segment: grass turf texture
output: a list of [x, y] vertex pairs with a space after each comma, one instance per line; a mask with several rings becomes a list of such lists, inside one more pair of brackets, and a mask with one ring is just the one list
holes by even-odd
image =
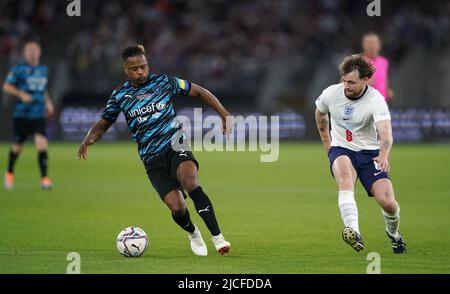
[[[75, 159], [78, 144], [52, 143], [49, 154], [50, 164], [50, 175], [56, 185], [53, 191], [40, 191], [39, 186], [37, 159], [33, 146], [27, 145], [16, 166], [16, 180], [13, 192], [0, 189], [0, 222], [2, 237], [0, 241], [0, 273], [65, 273], [68, 262], [65, 255], [73, 251], [81, 253], [81, 273], [365, 273], [369, 263], [366, 259], [368, 252], [378, 252], [381, 256], [381, 273], [450, 273], [450, 237], [448, 230], [450, 223], [450, 147], [446, 145], [395, 145], [391, 162], [394, 186], [402, 211], [401, 229], [409, 246], [409, 252], [402, 256], [394, 255], [384, 231], [384, 224], [380, 209], [373, 199], [369, 199], [358, 182], [356, 195], [360, 217], [360, 225], [367, 248], [358, 254], [340, 239], [342, 226], [337, 205], [337, 190], [329, 172], [327, 159], [320, 144], [285, 143], [281, 145], [279, 161], [272, 163], [260, 163], [258, 152], [195, 152], [200, 164], [200, 182], [212, 200], [224, 235], [232, 244], [232, 253], [227, 256], [220, 256], [214, 251], [207, 229], [195, 211], [190, 198], [188, 203], [194, 222], [200, 227], [209, 249], [209, 257], [203, 258], [194, 256], [190, 249], [186, 234], [175, 225], [168, 210], [154, 191], [137, 156], [136, 147], [131, 143], [109, 143], [101, 142], [90, 149], [88, 161], [84, 162]], [[122, 229], [129, 225], [141, 226], [147, 233], [151, 242], [147, 251], [141, 258], [126, 258], [118, 254], [115, 245], [115, 238]], [[0, 147], [0, 168], [4, 171], [8, 147], [4, 142]]]

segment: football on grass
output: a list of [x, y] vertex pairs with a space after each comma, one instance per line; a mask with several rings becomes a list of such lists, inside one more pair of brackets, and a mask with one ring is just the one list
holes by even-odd
[[127, 257], [138, 257], [142, 255], [145, 251], [148, 245], [148, 239], [147, 235], [141, 228], [137, 227], [127, 227], [119, 233], [116, 242], [117, 248], [120, 253]]

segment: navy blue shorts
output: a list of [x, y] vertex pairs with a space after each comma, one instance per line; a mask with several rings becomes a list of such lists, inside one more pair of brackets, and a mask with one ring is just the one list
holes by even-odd
[[333, 176], [332, 167], [334, 160], [340, 156], [344, 155], [349, 157], [360, 181], [367, 192], [369, 196], [373, 196], [371, 190], [373, 183], [380, 179], [386, 178], [390, 179], [388, 173], [380, 171], [377, 165], [372, 159], [379, 155], [379, 150], [364, 150], [357, 152], [346, 148], [340, 147], [331, 147], [328, 154], [330, 165], [331, 172]]

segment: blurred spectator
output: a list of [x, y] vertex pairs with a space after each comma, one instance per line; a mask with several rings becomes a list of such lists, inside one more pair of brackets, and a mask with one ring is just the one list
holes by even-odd
[[25, 1], [3, 0], [0, 4], [2, 15], [0, 22], [0, 73], [4, 74], [9, 65], [17, 61], [23, 40], [31, 34], [39, 35], [43, 44], [51, 54], [47, 63], [55, 64], [63, 57], [69, 64], [73, 82], [88, 87], [102, 81], [113, 83], [122, 80], [122, 71], [119, 58], [122, 47], [136, 42], [144, 44], [150, 53], [150, 63], [160, 70], [187, 77], [219, 89], [242, 83], [243, 79], [254, 86], [261, 82], [261, 76], [273, 58], [280, 56], [306, 56], [311, 59], [323, 57], [334, 52], [348, 52], [359, 50], [360, 37], [368, 30], [377, 31], [383, 39], [384, 54], [394, 63], [419, 42], [431, 48], [441, 48], [449, 45], [450, 27], [449, 19], [450, 5], [447, 1], [383, 1], [382, 17], [369, 18], [366, 14], [365, 1], [342, 0], [301, 1], [291, 0], [276, 1], [262, 0], [207, 0], [101, 1], [82, 1], [82, 16], [70, 18], [65, 13], [66, 1]]

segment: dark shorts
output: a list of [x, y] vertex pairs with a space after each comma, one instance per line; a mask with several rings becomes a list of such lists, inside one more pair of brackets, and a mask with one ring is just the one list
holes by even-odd
[[344, 155], [349, 157], [360, 181], [363, 186], [367, 192], [368, 196], [373, 196], [371, 190], [373, 183], [380, 179], [386, 178], [389, 179], [388, 173], [380, 171], [372, 159], [379, 155], [379, 150], [365, 150], [357, 152], [350, 150], [346, 148], [338, 147], [331, 147], [328, 154], [330, 165], [331, 172], [334, 178], [332, 167], [333, 163], [336, 158]]
[[153, 186], [162, 200], [170, 192], [174, 190], [180, 190], [183, 194], [185, 199], [187, 196], [182, 186], [178, 181], [176, 175], [176, 171], [180, 163], [190, 160], [194, 162], [199, 170], [199, 165], [192, 152], [190, 151], [175, 151], [170, 147], [160, 154], [144, 162], [147, 174]]
[[42, 134], [40, 135], [46, 136], [46, 121], [44, 118], [40, 119], [15, 118], [13, 121], [13, 139], [14, 143], [21, 144], [30, 136], [37, 134]]

